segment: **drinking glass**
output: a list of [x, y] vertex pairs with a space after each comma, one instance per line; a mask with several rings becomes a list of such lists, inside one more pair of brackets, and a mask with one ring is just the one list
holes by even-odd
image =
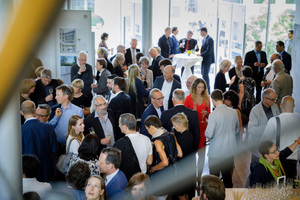
[[92, 127], [90, 127], [89, 130], [90, 134], [95, 134], [94, 128]]

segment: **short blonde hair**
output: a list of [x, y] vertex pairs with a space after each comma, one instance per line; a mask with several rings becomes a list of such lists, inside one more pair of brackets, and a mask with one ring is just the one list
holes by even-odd
[[188, 120], [186, 116], [182, 111], [181, 113], [179, 113], [175, 115], [171, 118], [172, 123], [178, 124], [178, 125], [182, 124], [187, 130], [188, 128]]
[[231, 65], [231, 62], [229, 60], [225, 59], [220, 63], [219, 67], [222, 72], [223, 72], [224, 68], [229, 65]]
[[41, 73], [44, 68], [45, 70], [44, 66], [39, 66], [41, 67], [36, 68], [35, 73], [38, 78], [41, 76]]
[[36, 84], [34, 80], [32, 79], [24, 79], [21, 83], [20, 93], [23, 94], [28, 94], [29, 90], [35, 87]]
[[80, 79], [76, 79], [72, 82], [72, 86], [78, 88], [82, 90], [84, 87], [84, 82]]

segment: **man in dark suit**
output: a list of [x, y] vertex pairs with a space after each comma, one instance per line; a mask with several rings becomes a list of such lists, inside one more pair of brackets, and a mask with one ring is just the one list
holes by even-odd
[[137, 64], [136, 61], [136, 55], [139, 51], [140, 53], [140, 49], [138, 49], [136, 48], [138, 44], [138, 43], [137, 39], [133, 38], [130, 43], [131, 47], [126, 49], [125, 58], [125, 63], [128, 67], [132, 64]]
[[170, 36], [171, 34], [171, 29], [172, 28], [168, 27], [166, 28], [165, 29], [165, 34], [160, 37], [158, 42], [158, 46], [161, 48], [161, 54], [164, 58], [168, 58], [172, 59], [174, 57], [174, 53], [172, 49], [172, 40]]
[[200, 139], [200, 131], [199, 124], [198, 115], [197, 111], [193, 110], [190, 109], [184, 106], [185, 96], [185, 95], [184, 91], [180, 89], [176, 89], [175, 91], [174, 89], [173, 95], [172, 102], [173, 100], [174, 107], [170, 109], [163, 112], [162, 113], [161, 118], [162, 126], [171, 133], [172, 129], [173, 125], [172, 126], [171, 118], [178, 113], [183, 112], [187, 117], [189, 123], [188, 128], [189, 126], [189, 131], [193, 134], [194, 138], [193, 143], [193, 150], [196, 151], [198, 150]]
[[175, 69], [173, 66], [169, 65], [170, 66], [166, 66], [163, 75], [163, 77], [157, 77], [153, 85], [153, 88], [157, 88], [161, 90], [164, 97], [163, 106], [165, 111], [173, 107], [174, 106], [172, 100], [173, 95], [173, 91], [178, 88], [181, 88], [181, 84], [176, 80], [173, 77], [175, 73]]
[[152, 137], [148, 132], [145, 127], [144, 122], [147, 117], [151, 115], [154, 115], [160, 118], [163, 111], [163, 99], [164, 99], [163, 95], [159, 89], [155, 88], [153, 89], [152, 89], [149, 95], [151, 100], [151, 104], [145, 109], [141, 117], [141, 134], [143, 134], [147, 136], [151, 139]]
[[41, 170], [37, 176], [37, 180], [41, 182], [50, 182], [54, 178], [55, 174], [55, 165], [57, 158], [57, 145], [56, 136], [53, 128], [51, 124], [41, 122], [35, 118], [35, 112], [36, 108], [34, 102], [27, 100], [22, 103], [21, 108], [21, 113], [24, 117], [26, 121], [21, 127], [22, 137], [22, 155], [27, 154], [33, 154], [37, 156], [40, 162], [41, 166]]
[[78, 62], [79, 63], [71, 67], [71, 82], [75, 80], [76, 79], [81, 79], [84, 83], [84, 87], [81, 92], [85, 94], [89, 97], [90, 101], [92, 98], [91, 89], [91, 85], [93, 82], [93, 71], [91, 65], [87, 64], [86, 62], [88, 54], [84, 51], [82, 51], [78, 53], [78, 59], [77, 57]]
[[120, 138], [124, 136], [121, 132], [120, 128], [119, 127], [119, 118], [121, 114], [126, 113], [130, 113], [131, 109], [131, 103], [130, 96], [125, 93], [126, 86], [126, 82], [124, 78], [119, 77], [115, 77], [117, 78], [114, 78], [114, 82], [112, 88], [113, 93], [117, 94], [116, 95], [110, 102], [108, 106], [108, 108], [112, 110], [114, 113], [114, 120], [116, 128], [116, 141]]
[[153, 60], [151, 65], [151, 69], [153, 72], [153, 81], [155, 81], [156, 77], [161, 76], [162, 74], [162, 73], [159, 66], [159, 62], [164, 59], [157, 51], [155, 48], [150, 48], [148, 54], [149, 52], [149, 54], [152, 58]]
[[260, 49], [262, 49], [262, 42], [260, 41], [256, 41], [254, 50], [250, 51], [246, 53], [244, 62], [244, 66], [249, 66], [251, 67], [253, 71], [252, 78], [255, 80], [256, 84], [256, 104], [258, 104], [261, 100], [261, 89], [262, 91], [261, 83], [264, 73], [264, 68], [268, 63], [266, 55], [266, 53]]
[[115, 135], [116, 131], [114, 119], [112, 110], [107, 110], [107, 104], [104, 98], [100, 95], [97, 95], [93, 98], [92, 103], [91, 110], [92, 112], [84, 121], [85, 126], [84, 131], [84, 135], [86, 135], [90, 133], [94, 130], [100, 141], [101, 146], [100, 148], [101, 150], [107, 146], [111, 147], [114, 145], [116, 136]]
[[201, 73], [203, 78], [206, 82], [209, 94], [210, 92], [210, 86], [209, 73], [211, 64], [215, 62], [214, 53], [214, 41], [207, 33], [207, 28], [205, 27], [203, 27], [199, 30], [201, 31], [200, 33], [203, 38], [200, 56], [202, 56], [203, 60], [202, 59]]
[[[100, 47], [98, 50], [98, 54], [97, 52], [98, 58], [104, 58], [107, 62], [107, 70], [111, 72], [111, 74], [114, 74], [114, 70], [113, 66], [111, 62], [108, 58], [108, 50], [104, 47]], [[96, 76], [96, 80], [99, 80], [99, 76], [100, 72], [98, 71]]]
[[282, 62], [283, 62], [285, 70], [286, 73], [290, 74], [290, 71], [292, 67], [291, 56], [290, 54], [285, 51], [285, 45], [282, 41], [278, 41], [276, 45], [276, 51], [280, 54]]
[[56, 98], [55, 100], [56, 94], [56, 87], [58, 87], [58, 83], [56, 79], [52, 79], [52, 73], [49, 69], [45, 69], [41, 72], [41, 76], [40, 79], [36, 81], [35, 92], [30, 95], [30, 99], [36, 104], [36, 106], [39, 104], [47, 104], [50, 106], [52, 106], [56, 104]]
[[106, 189], [107, 194], [108, 198], [113, 200], [122, 199], [122, 195], [124, 190], [126, 187], [128, 182], [126, 177], [124, 173], [120, 170], [119, 169], [121, 162], [121, 151], [115, 148], [106, 148], [101, 151], [101, 153], [97, 165], [102, 173], [106, 175], [105, 181]]

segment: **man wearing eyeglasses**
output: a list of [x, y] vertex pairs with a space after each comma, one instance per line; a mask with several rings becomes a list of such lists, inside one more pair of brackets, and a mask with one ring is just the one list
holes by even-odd
[[262, 99], [260, 103], [253, 107], [250, 113], [249, 118], [248, 129], [249, 135], [249, 139], [254, 148], [252, 151], [252, 161], [258, 161], [260, 154], [256, 146], [260, 142], [262, 134], [264, 131], [269, 119], [276, 116], [280, 114], [279, 108], [278, 107], [275, 103], [277, 99], [277, 96], [274, 90], [270, 88], [268, 88], [263, 91], [261, 99]]
[[92, 99], [91, 113], [84, 121], [85, 127], [84, 131], [84, 135], [86, 135], [92, 132], [91, 130], [93, 129], [95, 133], [98, 137], [100, 141], [101, 146], [100, 149], [113, 146], [115, 141], [115, 125], [113, 116], [113, 112], [111, 110], [107, 109], [107, 103], [103, 96], [99, 95], [97, 95]]
[[144, 122], [147, 117], [151, 115], [154, 115], [160, 118], [162, 113], [164, 110], [163, 105], [164, 97], [162, 93], [159, 89], [155, 88], [153, 89], [152, 89], [149, 95], [151, 100], [151, 104], [145, 109], [141, 117], [141, 133], [147, 136], [151, 139], [152, 137], [148, 132], [145, 127]]
[[38, 108], [36, 109], [35, 116], [39, 121], [46, 123], [48, 122], [51, 112], [51, 109], [49, 105], [47, 104], [42, 104], [38, 105]]

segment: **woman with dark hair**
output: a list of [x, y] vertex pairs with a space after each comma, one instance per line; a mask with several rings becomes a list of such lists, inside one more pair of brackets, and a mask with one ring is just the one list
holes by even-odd
[[[238, 115], [239, 125], [239, 129], [240, 135], [238, 136], [241, 136], [243, 132], [243, 128], [242, 115], [240, 108], [238, 107], [239, 101], [239, 97], [238, 93], [232, 90], [230, 90], [224, 93], [224, 104], [227, 106], [236, 110]], [[241, 137], [236, 141], [238, 141], [243, 138]]]
[[25, 200], [41, 200], [41, 199], [38, 193], [33, 191], [29, 191], [31, 192], [27, 192], [22, 195], [22, 199]]
[[78, 154], [73, 154], [70, 160], [70, 162], [69, 167], [70, 167], [76, 163], [79, 162], [83, 162], [88, 164], [91, 172], [91, 175], [100, 175], [100, 172], [98, 167], [96, 164], [98, 160], [100, 153], [100, 143], [97, 135], [93, 134], [88, 134], [84, 139], [81, 144], [78, 150]]
[[90, 176], [92, 177], [88, 178], [85, 184], [85, 192], [86, 200], [107, 200], [108, 198], [107, 196], [105, 183], [103, 178], [99, 176]]
[[[238, 88], [239, 96], [239, 106], [241, 109], [243, 114], [245, 114], [248, 118], [252, 108], [255, 106], [254, 90], [256, 83], [255, 85], [255, 81], [252, 77], [251, 79], [252, 73], [253, 72], [251, 68], [252, 67], [246, 66], [243, 70], [243, 76], [244, 76], [239, 82], [239, 90]], [[248, 123], [248, 119], [247, 121], [246, 125]]]
[[251, 186], [256, 184], [257, 183], [265, 184], [273, 181], [277, 181], [277, 178], [285, 175], [285, 172], [283, 168], [281, 163], [285, 161], [288, 156], [290, 156], [300, 143], [300, 136], [297, 140], [288, 147], [287, 147], [281, 151], [270, 141], [265, 141], [261, 143], [259, 147], [259, 151], [261, 155], [259, 162], [254, 168], [253, 172], [250, 176], [250, 184]]
[[109, 52], [110, 50], [110, 48], [109, 50], [106, 42], [108, 39], [108, 35], [109, 37], [108, 33], [104, 33], [106, 32], [102, 33], [101, 37], [101, 41], [99, 45], [99, 47], [105, 47]]
[[126, 200], [151, 200], [156, 199], [150, 194], [149, 193], [151, 189], [151, 185], [149, 177], [146, 174], [142, 173], [137, 173], [131, 177], [129, 181], [125, 190], [127, 195], [127, 196]]
[[87, 164], [83, 162], [78, 162], [72, 166], [68, 172], [66, 176], [66, 180], [70, 189], [71, 193], [72, 194], [74, 198], [72, 198], [78, 200], [82, 200], [85, 198], [85, 194], [84, 190], [85, 184], [87, 180], [90, 176], [90, 170], [88, 164]]

